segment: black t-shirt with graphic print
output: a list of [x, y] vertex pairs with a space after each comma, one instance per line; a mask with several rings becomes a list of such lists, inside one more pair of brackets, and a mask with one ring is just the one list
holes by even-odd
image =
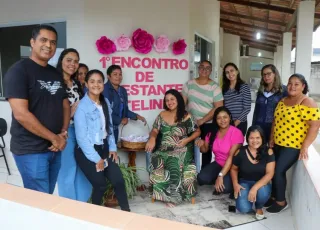
[[[43, 67], [32, 60], [28, 58], [19, 61], [12, 66], [7, 72], [4, 79], [5, 91], [5, 97], [8, 99], [13, 98], [24, 99], [28, 100], [29, 110], [40, 122], [44, 126], [51, 131], [56, 134], [60, 133], [63, 125], [63, 101], [67, 96], [66, 89], [63, 83], [61, 75], [55, 68], [49, 65]], [[12, 136], [10, 145], [12, 153], [19, 155], [31, 153], [40, 153], [49, 151], [48, 147], [52, 145], [49, 141], [33, 134], [24, 128], [12, 115], [12, 122], [10, 131]]]

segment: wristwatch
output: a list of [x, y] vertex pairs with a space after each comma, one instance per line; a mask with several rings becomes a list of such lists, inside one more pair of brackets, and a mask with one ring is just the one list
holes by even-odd
[[223, 177], [223, 175], [221, 171], [218, 175], [219, 177]]

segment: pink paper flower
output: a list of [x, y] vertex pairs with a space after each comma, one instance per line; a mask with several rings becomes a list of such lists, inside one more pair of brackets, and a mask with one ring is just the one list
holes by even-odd
[[146, 31], [139, 28], [135, 31], [134, 32], [132, 36], [132, 44], [136, 52], [140, 53], [145, 54], [149, 53], [152, 49], [152, 46], [154, 42], [154, 37], [150, 34], [146, 32]]
[[113, 41], [106, 37], [107, 36], [102, 36], [101, 38], [96, 41], [96, 46], [98, 50], [101, 54], [111, 54], [115, 52], [116, 50], [116, 46]]
[[132, 43], [130, 38], [124, 35], [119, 36], [121, 37], [116, 38], [114, 42], [115, 42], [116, 47], [117, 51], [124, 51], [128, 50]]
[[187, 45], [188, 44], [186, 44], [184, 39], [179, 39], [179, 40], [173, 43], [172, 50], [175, 55], [177, 55], [185, 53], [185, 52]]
[[161, 53], [169, 52], [168, 51], [168, 47], [169, 49], [170, 42], [167, 36], [165, 35], [160, 35], [155, 41], [154, 45], [156, 52]]

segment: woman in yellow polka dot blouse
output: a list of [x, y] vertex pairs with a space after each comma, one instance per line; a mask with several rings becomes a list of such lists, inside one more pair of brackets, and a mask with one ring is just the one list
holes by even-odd
[[313, 99], [305, 95], [308, 93], [308, 85], [303, 75], [299, 74], [294, 74], [289, 79], [287, 87], [288, 92], [288, 96], [282, 99], [278, 104], [274, 114], [275, 118], [273, 122], [269, 146], [274, 147], [274, 151], [276, 160], [276, 167], [272, 185], [272, 198], [266, 203], [267, 211], [271, 213], [278, 213], [287, 208], [287, 203], [285, 198], [286, 182], [286, 171], [299, 159], [308, 159], [308, 148], [316, 138], [320, 125], [320, 114], [319, 109]]

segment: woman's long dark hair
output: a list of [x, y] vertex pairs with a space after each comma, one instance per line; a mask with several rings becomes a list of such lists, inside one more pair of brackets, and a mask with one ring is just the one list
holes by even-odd
[[254, 132], [259, 132], [260, 136], [261, 136], [262, 142], [261, 146], [258, 148], [257, 153], [256, 160], [259, 161], [267, 154], [268, 149], [267, 145], [266, 140], [263, 129], [258, 125], [255, 125], [248, 128], [246, 136], [246, 141], [249, 145], [249, 138], [251, 133]]
[[165, 99], [168, 94], [172, 94], [177, 100], [177, 104], [176, 121], [174, 122], [181, 122], [187, 113], [187, 112], [185, 108], [185, 104], [182, 96], [178, 91], [174, 89], [167, 90], [164, 97], [163, 106], [165, 110], [169, 111], [169, 108], [167, 107]]
[[217, 122], [217, 118], [220, 112], [225, 112], [229, 115], [230, 119], [230, 125], [234, 125], [234, 121], [233, 121], [231, 113], [228, 108], [224, 107], [226, 106], [221, 106], [216, 109], [213, 116], [212, 125], [212, 130], [211, 132], [209, 144], [209, 148], [210, 152], [211, 152], [213, 141], [214, 141], [219, 130], [219, 127]]
[[[58, 61], [56, 68], [61, 74], [63, 74], [62, 63], [63, 60], [65, 56], [69, 53], [76, 53], [76, 54], [78, 57], [80, 61], [80, 56], [77, 50], [73, 48], [69, 48], [64, 50], [63, 50], [60, 55]], [[71, 77], [72, 80], [76, 79], [76, 78], [78, 74], [78, 69]]]
[[[76, 53], [80, 61], [80, 57], [79, 54], [77, 50], [73, 48], [69, 48], [64, 50], [63, 50], [60, 55], [58, 61], [56, 68], [61, 75], [62, 79], [63, 77], [63, 73], [62, 62], [65, 56], [69, 53]], [[83, 91], [83, 89], [80, 83], [77, 79], [78, 73], [78, 69], [70, 78], [77, 84], [78, 88], [78, 92], [80, 96], [80, 98], [82, 98], [84, 94]]]
[[240, 72], [237, 66], [233, 63], [228, 63], [224, 66], [223, 71], [223, 81], [222, 90], [224, 95], [229, 89], [230, 87], [230, 80], [227, 78], [226, 73], [226, 68], [230, 66], [231, 66], [238, 72], [236, 80], [235, 90], [239, 93], [240, 89], [240, 86], [245, 83], [241, 78], [240, 76]]
[[289, 80], [294, 77], [298, 78], [300, 82], [304, 85], [305, 85], [305, 87], [302, 93], [305, 95], [309, 92], [309, 88], [308, 83], [305, 78], [302, 74], [294, 73], [296, 74], [291, 75], [289, 78]]
[[[109, 109], [107, 104], [105, 98], [102, 93], [100, 93], [99, 98], [100, 102], [102, 106], [105, 118], [106, 124], [106, 130], [109, 136], [112, 132], [112, 128], [113, 129], [110, 124]], [[93, 74], [97, 74], [100, 75], [104, 83], [105, 78], [103, 74], [100, 70], [94, 69], [87, 72], [85, 79], [85, 81], [87, 84], [90, 78]]]

